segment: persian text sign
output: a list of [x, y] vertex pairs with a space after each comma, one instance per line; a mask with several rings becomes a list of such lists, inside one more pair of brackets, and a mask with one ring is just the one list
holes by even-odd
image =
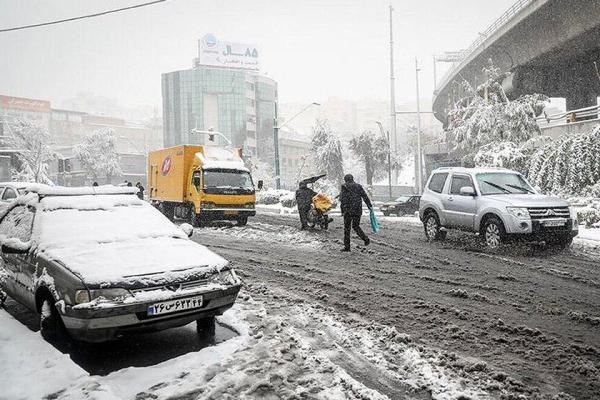
[[50, 112], [50, 102], [48, 101], [25, 98], [14, 97], [8, 96], [0, 95], [0, 107], [3, 108], [18, 109], [31, 111], [44, 112]]
[[237, 68], [253, 70], [259, 70], [259, 54], [257, 46], [250, 44], [227, 42], [218, 40], [213, 34], [206, 34], [203, 38], [199, 40], [199, 55], [198, 60], [200, 65], [216, 66], [220, 67]]

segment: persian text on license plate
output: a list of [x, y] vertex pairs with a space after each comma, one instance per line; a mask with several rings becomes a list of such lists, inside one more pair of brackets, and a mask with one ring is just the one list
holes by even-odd
[[566, 224], [566, 220], [562, 220], [562, 219], [560, 220], [550, 220], [544, 221], [544, 226], [550, 227], [563, 226]]
[[156, 303], [147, 307], [147, 316], [152, 316], [170, 313], [187, 310], [198, 308], [202, 307], [203, 303], [203, 296], [196, 296], [194, 297], [186, 298], [162, 302]]

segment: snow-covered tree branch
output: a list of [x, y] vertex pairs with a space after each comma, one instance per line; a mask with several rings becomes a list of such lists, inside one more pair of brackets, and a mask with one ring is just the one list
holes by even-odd
[[75, 146], [74, 151], [81, 164], [83, 169], [87, 172], [89, 178], [95, 180], [101, 177], [106, 177], [107, 182], [110, 183], [111, 177], [122, 175], [122, 172], [119, 163], [119, 158], [115, 146], [116, 138], [113, 129], [108, 128], [104, 128], [95, 131], [90, 135], [86, 137], [82, 143]]

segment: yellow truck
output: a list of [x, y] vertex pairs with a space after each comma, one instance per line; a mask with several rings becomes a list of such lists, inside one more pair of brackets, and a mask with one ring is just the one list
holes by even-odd
[[240, 225], [246, 225], [249, 216], [255, 216], [255, 190], [250, 171], [244, 166], [240, 149], [216, 146], [188, 145], [180, 145], [150, 152], [148, 158], [148, 195], [151, 203], [173, 221], [175, 217], [185, 220], [196, 227], [206, 221], [217, 220], [235, 220]]

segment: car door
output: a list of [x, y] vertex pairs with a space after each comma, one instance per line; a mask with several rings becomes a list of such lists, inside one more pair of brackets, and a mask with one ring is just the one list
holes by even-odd
[[[28, 264], [32, 264], [28, 253], [20, 254], [8, 252], [7, 248], [3, 246], [3, 251], [1, 252], [2, 264], [6, 274], [6, 287], [8, 292], [14, 299], [31, 308], [33, 301], [33, 291], [32, 286], [34, 278], [26, 276], [28, 273]], [[13, 208], [4, 216], [0, 222], [0, 235], [2, 235], [3, 244], [8, 247], [19, 248], [27, 245], [31, 238], [34, 212], [32, 208], [24, 205], [18, 205]]]
[[477, 197], [469, 195], [461, 195], [459, 190], [463, 187], [471, 187], [475, 192], [475, 188], [471, 176], [467, 174], [458, 174], [456, 173], [452, 175], [448, 195], [446, 198], [445, 208], [453, 226], [456, 227], [466, 229], [472, 229], [474, 225], [475, 216], [477, 209]]

